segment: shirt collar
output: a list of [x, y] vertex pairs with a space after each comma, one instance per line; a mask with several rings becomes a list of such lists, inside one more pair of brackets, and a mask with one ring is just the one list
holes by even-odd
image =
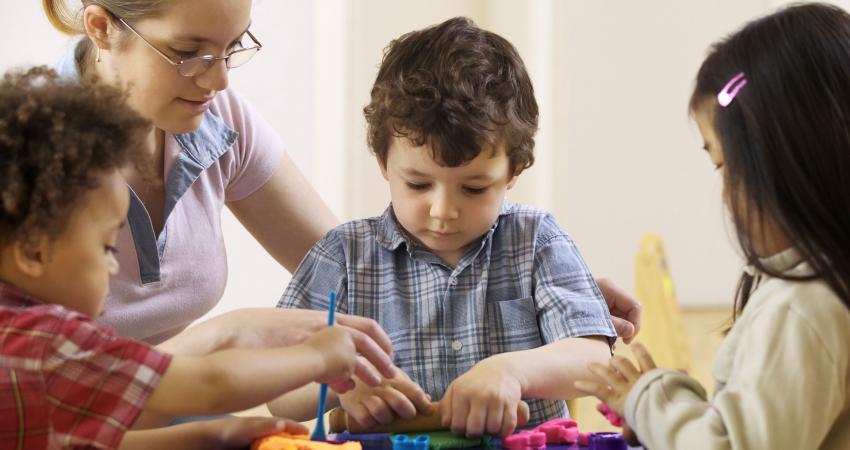
[[[800, 252], [795, 247], [791, 247], [767, 257], [759, 258], [759, 261], [762, 266], [770, 270], [788, 275], [804, 276], [813, 274], [813, 271]], [[746, 265], [743, 270], [748, 274], [752, 276], [760, 275], [761, 271], [752, 265]]]
[[[376, 241], [382, 246], [391, 251], [395, 251], [398, 247], [405, 243], [410, 253], [417, 245], [413, 239], [398, 223], [391, 204], [380, 217], [376, 233]], [[500, 217], [510, 214], [513, 208], [511, 204], [504, 200], [501, 206], [499, 216]], [[498, 224], [499, 220], [497, 219], [482, 240], [482, 243], [491, 238]]]
[[0, 281], [0, 306], [7, 307], [29, 307], [40, 303], [35, 298], [16, 287], [6, 282]]

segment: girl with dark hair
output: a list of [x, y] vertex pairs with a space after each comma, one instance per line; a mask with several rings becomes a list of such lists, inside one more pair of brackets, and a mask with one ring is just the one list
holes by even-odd
[[621, 357], [614, 357], [608, 366], [593, 365], [596, 380], [576, 382], [577, 388], [600, 398], [621, 415], [643, 444], [652, 449], [680, 448], [723, 449], [813, 448], [850, 449], [850, 194], [847, 174], [850, 169], [850, 14], [837, 7], [821, 3], [792, 6], [752, 22], [712, 47], [697, 76], [690, 108], [701, 131], [709, 158], [723, 177], [725, 199], [746, 264], [736, 295], [733, 323], [716, 357], [712, 372], [716, 380], [716, 393], [710, 401], [696, 380], [678, 371], [657, 368], [643, 345], [632, 346], [640, 368]]

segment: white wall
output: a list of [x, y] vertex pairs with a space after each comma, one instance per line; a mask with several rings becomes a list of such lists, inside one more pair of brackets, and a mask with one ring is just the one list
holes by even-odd
[[[510, 199], [550, 209], [578, 243], [595, 274], [610, 276], [626, 287], [632, 287], [632, 259], [641, 233], [656, 232], [665, 240], [680, 301], [688, 305], [728, 305], [740, 264], [724, 228], [719, 180], [701, 150], [702, 143], [685, 110], [693, 78], [709, 44], [749, 20], [785, 2], [777, 0], [720, 0], [715, 2], [671, 0], [538, 0], [527, 2], [504, 0], [333, 0], [255, 0], [252, 29], [264, 44], [264, 50], [248, 66], [232, 71], [232, 85], [251, 101], [283, 136], [295, 158], [340, 218], [352, 219], [381, 213], [390, 198], [366, 146], [362, 112], [385, 45], [400, 34], [459, 15], [469, 16], [481, 26], [505, 36], [515, 44], [529, 67], [541, 106], [541, 124], [535, 166], [524, 174]], [[225, 227], [231, 271], [227, 292], [213, 314], [243, 305], [273, 305], [289, 277], [227, 213]], [[64, 49], [68, 40], [53, 30], [42, 15], [39, 1], [16, 1], [15, 11], [0, 16], [1, 70], [24, 64], [51, 63]]]
[[529, 68], [542, 109], [536, 165], [524, 174], [509, 199], [550, 209], [578, 243], [595, 274], [610, 276], [626, 287], [631, 288], [633, 256], [640, 236], [646, 232], [660, 233], [665, 240], [680, 301], [689, 305], [715, 305], [728, 303], [740, 266], [724, 230], [718, 180], [703, 154], [701, 140], [688, 119], [686, 108], [691, 82], [705, 50], [713, 40], [771, 7], [764, 1], [681, 2], [676, 0], [626, 1], [550, 1], [520, 2], [502, 1], [433, 2], [360, 0], [348, 2], [352, 17], [346, 36], [350, 55], [349, 132], [352, 149], [340, 155], [348, 160], [346, 218], [378, 214], [388, 202], [387, 192], [366, 147], [361, 108], [366, 102], [382, 47], [397, 35], [459, 15], [467, 15], [482, 26], [503, 35], [515, 44]]

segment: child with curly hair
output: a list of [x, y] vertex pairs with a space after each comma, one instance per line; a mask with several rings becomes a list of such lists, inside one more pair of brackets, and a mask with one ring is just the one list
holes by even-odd
[[304, 427], [288, 420], [264, 418], [236, 418], [184, 424], [166, 428], [128, 432], [143, 411], [163, 415], [212, 414], [246, 409], [312, 381], [327, 382], [340, 392], [350, 388], [354, 371], [377, 383], [378, 376], [358, 362], [352, 334], [341, 327], [329, 327], [300, 344], [278, 349], [250, 350], [227, 350], [194, 357], [170, 356], [140, 341], [122, 338], [93, 319], [102, 314], [110, 276], [117, 271], [115, 239], [127, 216], [130, 193], [120, 171], [138, 160], [147, 148], [150, 124], [126, 105], [125, 97], [118, 89], [93, 81], [62, 81], [47, 68], [33, 68], [26, 72], [6, 74], [0, 85], [0, 447], [24, 449], [65, 448], [210, 448], [244, 446], [257, 437], [283, 430], [305, 433]]
[[[504, 198], [523, 172], [533, 164], [534, 137], [538, 124], [538, 109], [530, 77], [515, 47], [500, 35], [481, 29], [466, 18], [456, 18], [394, 39], [387, 48], [365, 110], [369, 143], [383, 177], [387, 180], [392, 203], [381, 216], [346, 223], [331, 231], [308, 252], [279, 302], [280, 307], [326, 309], [325, 292], [338, 291], [340, 311], [376, 319], [391, 338], [400, 374], [377, 389], [362, 384], [339, 398], [340, 405], [361, 425], [368, 426], [431, 410], [427, 398], [440, 399], [442, 425], [467, 436], [510, 434], [517, 425], [517, 407], [522, 398], [529, 399], [531, 424], [568, 415], [565, 400], [579, 395], [569, 381], [584, 375], [588, 361], [607, 362], [616, 333], [606, 303], [576, 245], [551, 214], [535, 208], [507, 203]], [[272, 403], [272, 412], [286, 415], [287, 408]]]

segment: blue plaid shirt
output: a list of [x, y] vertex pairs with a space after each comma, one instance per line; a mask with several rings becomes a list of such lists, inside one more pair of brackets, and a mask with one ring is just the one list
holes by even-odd
[[[332, 230], [313, 247], [297, 269], [277, 306], [292, 308], [327, 309], [329, 291], [337, 291], [338, 311], [376, 319], [392, 340], [396, 364], [436, 400], [442, 398], [449, 384], [480, 361], [494, 354], [535, 348], [566, 338], [595, 335], [616, 337], [605, 301], [571, 238], [558, 225], [552, 215], [537, 209], [505, 203], [495, 224], [479, 241], [472, 245], [453, 269], [431, 252], [412, 241], [398, 224], [390, 206], [382, 216], [349, 222]], [[565, 401], [530, 400], [531, 424], [567, 415]]]

